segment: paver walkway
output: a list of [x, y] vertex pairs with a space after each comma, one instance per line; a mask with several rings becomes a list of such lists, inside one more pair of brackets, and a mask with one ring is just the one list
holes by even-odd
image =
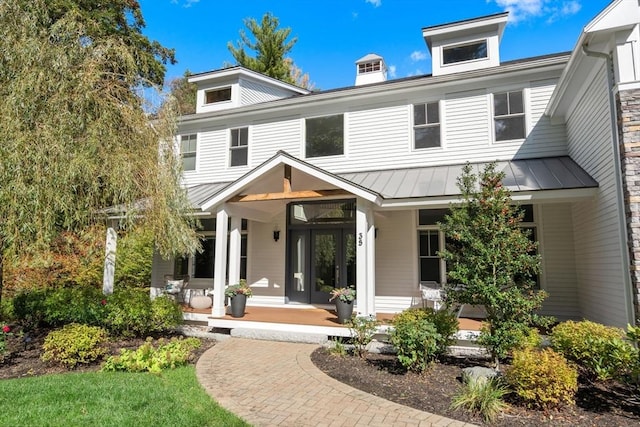
[[309, 344], [230, 338], [216, 344], [202, 355], [196, 366], [197, 377], [210, 395], [222, 406], [255, 426], [436, 426], [471, 427], [468, 424], [391, 402], [350, 387], [324, 374], [310, 360], [311, 353], [318, 347], [314, 344]]

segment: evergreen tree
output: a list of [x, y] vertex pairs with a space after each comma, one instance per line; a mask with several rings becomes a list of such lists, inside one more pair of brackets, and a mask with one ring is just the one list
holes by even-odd
[[523, 211], [513, 205], [509, 191], [501, 184], [505, 173], [496, 173], [494, 164], [490, 164], [476, 176], [472, 172], [471, 164], [467, 164], [457, 182], [462, 196], [462, 205], [452, 207], [451, 212], [440, 225], [446, 236], [446, 250], [439, 254], [446, 260], [448, 274], [447, 299], [449, 303], [483, 305], [487, 313], [487, 327], [481, 331], [480, 342], [490, 351], [496, 362], [507, 355], [510, 350], [520, 344], [528, 334], [531, 326], [544, 323], [544, 319], [534, 313], [541, 305], [547, 293], [535, 289], [535, 278], [540, 270], [540, 258], [536, 253], [537, 243], [530, 240], [528, 230], [522, 228]]
[[[230, 41], [227, 46], [238, 65], [288, 83], [299, 85], [306, 88], [310, 87], [308, 75], [302, 75], [301, 70], [294, 65], [292, 60], [287, 56], [297, 41], [297, 37], [290, 38], [291, 28], [279, 28], [279, 19], [270, 13], [266, 13], [259, 24], [255, 18], [247, 18], [243, 22], [255, 40], [251, 39], [243, 29], [239, 30], [240, 38], [236, 46]], [[255, 51], [255, 57], [251, 56], [246, 49]]]

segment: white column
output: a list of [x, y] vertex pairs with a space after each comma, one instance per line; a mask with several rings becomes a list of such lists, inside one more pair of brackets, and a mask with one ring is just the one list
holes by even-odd
[[375, 315], [375, 230], [373, 226], [373, 215], [371, 204], [365, 200], [358, 198], [356, 212], [356, 281], [357, 303], [357, 315], [363, 316]]
[[113, 293], [114, 286], [115, 264], [116, 260], [117, 238], [117, 234], [113, 227], [109, 227], [106, 234], [105, 257], [103, 275], [103, 294], [110, 295]]
[[229, 284], [237, 284], [240, 279], [241, 248], [241, 228], [242, 218], [239, 216], [233, 216], [231, 219], [231, 224], [229, 248]]
[[224, 302], [224, 294], [226, 282], [227, 250], [227, 234], [229, 217], [224, 205], [218, 208], [216, 218], [216, 234], [215, 251], [214, 274], [214, 294], [212, 312], [212, 317], [224, 317], [225, 313]]

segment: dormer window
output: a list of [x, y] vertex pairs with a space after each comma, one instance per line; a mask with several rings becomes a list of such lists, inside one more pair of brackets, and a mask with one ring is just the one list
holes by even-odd
[[467, 44], [445, 47], [443, 49], [443, 64], [445, 65], [474, 60], [487, 58], [488, 54], [486, 39], [481, 41]]
[[218, 89], [205, 91], [205, 104], [212, 104], [220, 102], [229, 101], [231, 100], [231, 87], [227, 87], [223, 88]]
[[380, 71], [381, 69], [381, 63], [380, 61], [376, 61], [374, 62], [370, 62], [358, 64], [358, 74], [370, 73], [371, 72]]

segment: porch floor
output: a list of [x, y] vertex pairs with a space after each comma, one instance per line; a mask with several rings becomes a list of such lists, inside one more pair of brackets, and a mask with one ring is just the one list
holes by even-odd
[[[230, 314], [226, 314], [221, 320], [238, 322], [252, 322], [303, 325], [325, 327], [347, 328], [347, 326], [337, 323], [337, 315], [335, 310], [327, 308], [290, 308], [255, 306], [247, 306], [244, 317], [240, 318], [234, 318]], [[194, 309], [183, 304], [183, 311], [187, 316], [184, 318], [196, 320], [199, 319], [205, 321], [212, 319], [211, 314], [211, 309]], [[480, 320], [468, 318], [458, 318], [459, 330], [479, 332], [483, 323]], [[377, 313], [377, 319], [384, 324], [389, 324], [396, 313]]]

